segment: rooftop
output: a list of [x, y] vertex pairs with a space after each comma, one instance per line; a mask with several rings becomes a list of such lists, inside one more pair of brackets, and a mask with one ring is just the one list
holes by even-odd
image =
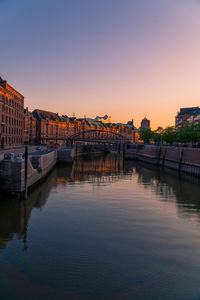
[[180, 108], [180, 112], [178, 112], [178, 116], [185, 115], [183, 114], [191, 115], [200, 114], [200, 108], [198, 107], [192, 107], [190, 108]]

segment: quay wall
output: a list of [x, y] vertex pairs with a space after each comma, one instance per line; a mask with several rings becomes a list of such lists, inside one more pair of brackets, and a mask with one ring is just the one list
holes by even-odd
[[141, 149], [125, 149], [124, 159], [137, 159], [152, 164], [170, 168], [183, 172], [195, 175], [200, 177], [200, 149], [196, 148], [191, 148], [171, 147], [167, 147], [152, 146], [148, 145]]
[[57, 159], [58, 163], [72, 163], [74, 159], [75, 153], [75, 148], [65, 147], [66, 148], [61, 148], [57, 153]]
[[[68, 163], [72, 163], [74, 158], [74, 149], [63, 149], [61, 148], [60, 150], [43, 153], [30, 155], [28, 158], [28, 173], [27, 184], [28, 188], [41, 181], [53, 168], [58, 162], [63, 161]], [[5, 159], [0, 161], [0, 188], [4, 190], [8, 193], [12, 195], [20, 195], [24, 191], [25, 181], [25, 160], [17, 157], [12, 159]], [[61, 150], [62, 150], [62, 154], [60, 154]], [[65, 158], [62, 161], [61, 158]]]
[[79, 157], [77, 156], [82, 156], [86, 154], [88, 155], [93, 154], [99, 154], [103, 153], [107, 151], [107, 147], [103, 145], [99, 144], [94, 145], [92, 144], [89, 144], [85, 145], [78, 145], [76, 149], [76, 156]]
[[[52, 152], [42, 155], [38, 155], [30, 157], [28, 163], [28, 187], [29, 187], [43, 179], [52, 169], [56, 164], [57, 162], [57, 153], [56, 151], [52, 151]], [[21, 189], [23, 192], [24, 187], [25, 169], [25, 164], [23, 161], [22, 174], [22, 185]], [[35, 163], [35, 169], [33, 166], [32, 161], [37, 161], [37, 166]]]

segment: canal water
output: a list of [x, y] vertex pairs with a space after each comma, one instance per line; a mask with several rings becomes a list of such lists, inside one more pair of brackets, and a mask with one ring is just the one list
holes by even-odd
[[149, 299], [157, 300], [172, 299], [200, 299], [200, 185], [198, 179], [191, 177], [181, 176], [169, 170], [164, 171], [154, 167], [137, 162], [124, 161], [114, 156], [110, 156], [79, 159], [72, 167], [62, 166], [56, 167], [44, 182], [30, 193], [29, 198], [26, 203], [7, 199], [2, 196], [0, 203], [0, 299]]

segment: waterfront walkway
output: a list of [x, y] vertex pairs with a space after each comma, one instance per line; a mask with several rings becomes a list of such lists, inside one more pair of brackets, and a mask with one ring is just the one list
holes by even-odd
[[[2, 149], [0, 149], [0, 160], [2, 160], [4, 158], [4, 154], [14, 153], [16, 155], [20, 153], [23, 153], [24, 155], [25, 149], [25, 145], [21, 146], [15, 147], [11, 147]], [[29, 145], [28, 148], [29, 153], [39, 152], [42, 151], [47, 150], [47, 146], [40, 146], [40, 150], [37, 150], [38, 146], [33, 145]]]

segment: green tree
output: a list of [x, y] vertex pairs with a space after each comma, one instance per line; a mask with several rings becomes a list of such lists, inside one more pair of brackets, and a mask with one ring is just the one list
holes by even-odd
[[191, 142], [193, 143], [198, 141], [200, 137], [200, 124], [195, 124], [193, 123], [189, 124], [187, 123], [179, 129], [176, 134], [177, 136], [177, 141], [180, 142], [187, 143]]
[[174, 126], [170, 126], [172, 127], [166, 127], [163, 131], [162, 136], [162, 140], [166, 142], [168, 144], [172, 145], [176, 140], [176, 132]]
[[200, 120], [196, 125], [196, 132], [197, 142], [200, 142]]
[[148, 143], [149, 144], [152, 138], [152, 133], [150, 129], [146, 129], [148, 130], [140, 130], [139, 135], [140, 137], [138, 138], [144, 142], [144, 143]]
[[155, 131], [152, 131], [152, 138], [154, 141], [154, 142], [158, 143], [162, 142], [162, 140], [163, 128], [159, 126]]

